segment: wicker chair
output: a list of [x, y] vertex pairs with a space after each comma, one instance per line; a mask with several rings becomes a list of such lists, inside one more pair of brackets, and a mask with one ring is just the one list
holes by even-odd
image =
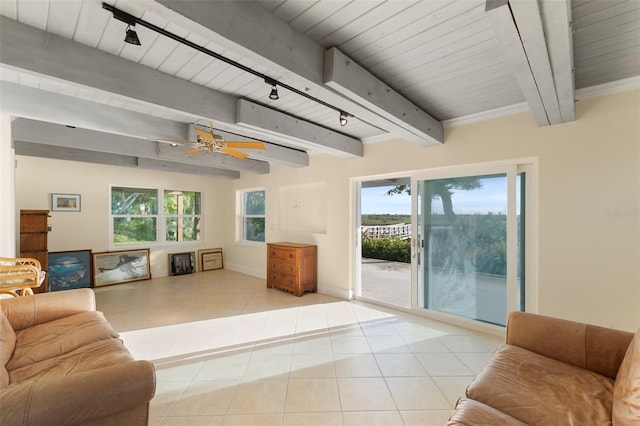
[[33, 288], [39, 287], [44, 280], [46, 272], [42, 270], [40, 262], [36, 259], [30, 258], [10, 258], [0, 257], [0, 294], [7, 294], [15, 297], [27, 295], [33, 295]]

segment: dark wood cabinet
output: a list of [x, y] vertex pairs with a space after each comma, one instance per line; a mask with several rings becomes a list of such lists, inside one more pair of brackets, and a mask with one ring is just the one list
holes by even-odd
[[275, 287], [292, 293], [298, 296], [302, 296], [305, 291], [317, 292], [317, 247], [313, 245], [283, 242], [267, 244], [267, 288]]
[[[48, 271], [48, 224], [49, 210], [20, 210], [20, 257], [36, 258], [40, 263], [43, 271]], [[34, 289], [34, 293], [48, 292], [48, 284], [46, 274], [45, 279], [40, 286]]]

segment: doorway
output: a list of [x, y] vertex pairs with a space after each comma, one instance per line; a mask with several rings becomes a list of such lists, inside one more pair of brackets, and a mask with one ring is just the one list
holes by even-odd
[[410, 193], [411, 183], [409, 177], [362, 181], [360, 187], [359, 244], [360, 287], [357, 293], [359, 298], [382, 304], [411, 309], [411, 197]]
[[536, 162], [530, 159], [426, 170], [399, 177], [373, 177], [356, 181], [357, 198], [355, 271], [356, 275], [356, 297], [370, 302], [409, 310], [413, 312], [468, 325], [483, 323], [492, 326], [505, 327], [508, 313], [515, 310], [537, 312], [537, 256], [535, 228], [536, 218]]

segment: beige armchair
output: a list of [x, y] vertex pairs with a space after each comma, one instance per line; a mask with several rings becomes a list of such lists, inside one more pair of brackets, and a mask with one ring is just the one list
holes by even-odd
[[39, 287], [44, 280], [46, 272], [42, 270], [40, 262], [36, 259], [32, 258], [12, 258], [0, 257], [0, 294], [8, 294], [14, 297], [28, 295], [33, 295], [33, 288]]

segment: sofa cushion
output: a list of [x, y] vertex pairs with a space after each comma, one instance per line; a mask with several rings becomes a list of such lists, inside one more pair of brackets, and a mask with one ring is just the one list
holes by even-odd
[[455, 411], [448, 421], [447, 426], [526, 426], [525, 424], [510, 416], [497, 410], [494, 408], [480, 402], [470, 399], [464, 398], [460, 398], [456, 404]]
[[88, 311], [58, 319], [21, 330], [16, 333], [16, 346], [12, 357], [6, 367], [10, 371], [73, 351], [85, 345], [102, 340], [119, 337], [104, 318], [103, 313], [96, 311]]
[[613, 396], [613, 409], [612, 415], [613, 425], [628, 425], [633, 424], [640, 419], [640, 328], [636, 333], [629, 346], [619, 369], [614, 387]]
[[7, 387], [9, 380], [7, 371], [5, 367], [12, 355], [15, 347], [16, 335], [7, 318], [2, 310], [0, 310], [0, 389]]
[[493, 407], [529, 425], [564, 424], [568, 425], [597, 424], [610, 424], [613, 389], [613, 380], [585, 369], [573, 366], [535, 353], [516, 346], [504, 345], [498, 349], [491, 360], [467, 389], [467, 397], [477, 400]]
[[111, 366], [114, 365], [133, 361], [133, 358], [125, 347], [120, 339], [108, 339], [92, 343], [81, 347], [71, 352], [35, 363], [27, 365], [9, 372], [10, 381], [11, 385], [31, 380], [33, 381], [49, 378], [61, 377]]

